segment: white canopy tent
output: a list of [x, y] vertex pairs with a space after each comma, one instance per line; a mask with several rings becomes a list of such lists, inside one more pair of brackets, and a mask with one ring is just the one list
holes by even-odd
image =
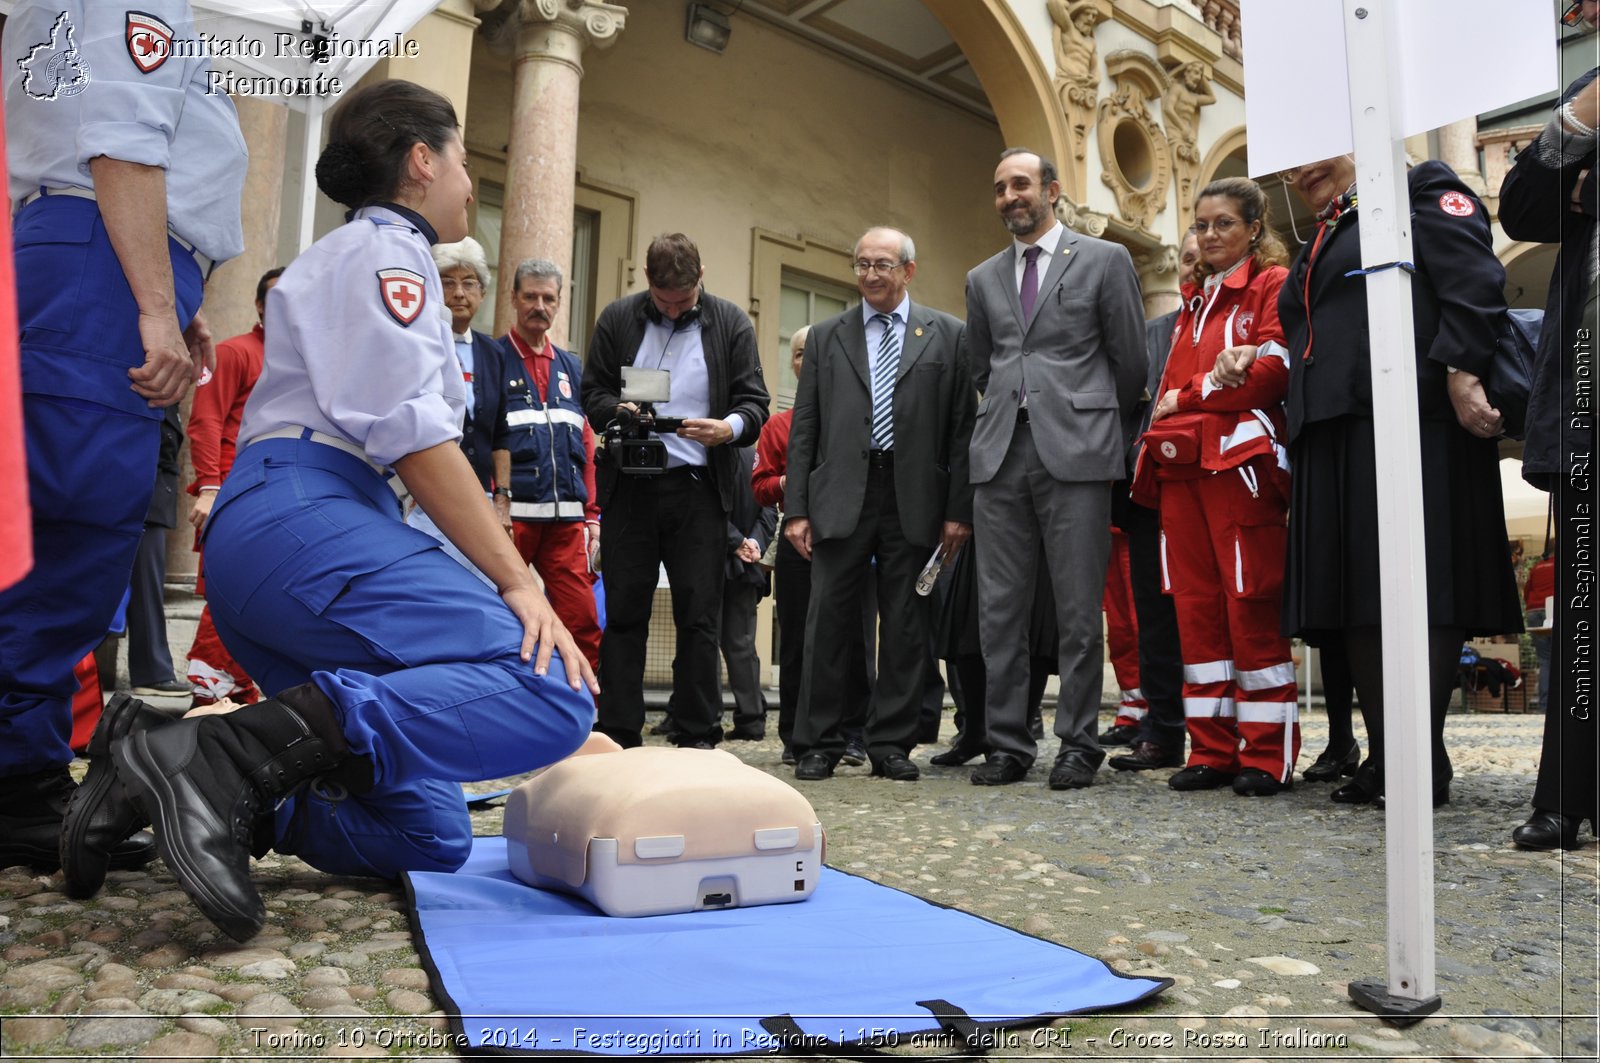
[[[1258, 176], [1354, 151], [1360, 202], [1359, 221], [1367, 288], [1374, 421], [1386, 425], [1386, 451], [1399, 454], [1420, 452], [1409, 265], [1412, 259], [1404, 138], [1557, 88], [1553, 12], [1545, 0], [1243, 0], [1241, 24], [1249, 60], [1245, 68], [1250, 174]], [[1378, 501], [1386, 731], [1388, 980], [1352, 982], [1348, 990], [1355, 1003], [1398, 1022], [1414, 1022], [1440, 1006], [1435, 984], [1432, 821], [1428, 714], [1404, 709], [1428, 703], [1426, 590], [1419, 462], [1380, 462], [1375, 472]]]
[[[313, 169], [320, 146], [323, 115], [338, 101], [338, 92], [351, 88], [378, 60], [406, 54], [402, 36], [439, 5], [437, 0], [192, 0], [196, 26], [223, 91], [276, 101], [305, 114], [305, 164], [297, 221], [297, 246], [304, 250], [311, 242], [316, 190]], [[0, 0], [0, 13], [9, 15], [16, 0]]]

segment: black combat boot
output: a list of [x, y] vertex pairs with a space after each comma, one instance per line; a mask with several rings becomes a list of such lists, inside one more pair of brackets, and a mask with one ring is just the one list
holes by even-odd
[[[77, 785], [65, 766], [28, 774], [0, 779], [0, 867], [26, 865], [41, 873], [53, 873], [60, 865], [59, 850], [64, 818]], [[107, 843], [106, 862], [113, 869], [136, 869], [148, 863], [156, 856], [156, 844], [148, 832], [120, 835]]]
[[134, 731], [172, 724], [177, 718], [125, 694], [116, 693], [107, 704], [87, 746], [88, 770], [68, 803], [59, 834], [59, 859], [63, 871], [65, 892], [73, 898], [90, 898], [100, 889], [117, 846], [135, 832], [149, 825], [149, 820], [117, 777], [110, 746]]
[[250, 878], [250, 858], [257, 821], [275, 802], [314, 778], [327, 776], [356, 794], [371, 789], [374, 771], [370, 760], [350, 756], [332, 703], [314, 684], [302, 684], [272, 698], [229, 713], [192, 718], [166, 728], [134, 732], [112, 749], [118, 773], [154, 820], [160, 854], [182, 888], [211, 921], [237, 941], [248, 941], [264, 923], [266, 909]]

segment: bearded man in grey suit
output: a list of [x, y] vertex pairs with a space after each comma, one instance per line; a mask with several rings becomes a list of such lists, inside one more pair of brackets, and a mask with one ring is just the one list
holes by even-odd
[[931, 657], [931, 600], [915, 592], [918, 573], [938, 545], [951, 557], [970, 536], [973, 504], [967, 468], [975, 400], [958, 318], [911, 302], [907, 291], [916, 269], [914, 243], [899, 230], [871, 228], [856, 244], [853, 264], [864, 303], [812, 328], [806, 343], [789, 440], [785, 535], [798, 553], [812, 561], [804, 669], [794, 734], [797, 780], [827, 779], [845, 749], [839, 714], [848, 699], [842, 662], [860, 631], [862, 589], [875, 572], [881, 632], [877, 678], [866, 721], [866, 743], [874, 774], [898, 781], [917, 780], [920, 769], [909, 759]]
[[1025, 148], [1003, 152], [993, 183], [997, 212], [1015, 239], [1003, 251], [973, 269], [967, 277], [967, 343], [979, 400], [970, 453], [975, 502], [981, 645], [987, 673], [988, 760], [971, 774], [974, 785], [1003, 785], [1024, 779], [1038, 752], [1026, 722], [1029, 669], [1026, 639], [1041, 537], [1058, 613], [1060, 691], [1053, 725], [1061, 747], [1048, 781], [1052, 790], [1088, 787], [1105, 756], [1096, 738], [1104, 659], [1100, 604], [1110, 551], [1110, 485], [1125, 475], [1123, 425], [1144, 390], [1147, 362], [1140, 284], [1126, 248], [1069, 231], [1054, 216], [1061, 188], [1052, 162]]

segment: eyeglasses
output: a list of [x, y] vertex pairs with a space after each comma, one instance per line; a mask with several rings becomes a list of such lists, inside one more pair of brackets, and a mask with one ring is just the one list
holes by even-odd
[[449, 292], [457, 290], [468, 293], [481, 290], [482, 286], [478, 280], [474, 278], [459, 280], [452, 278], [441, 278], [443, 291]]
[[1219, 235], [1224, 235], [1243, 223], [1238, 219], [1224, 216], [1211, 223], [1197, 221], [1192, 224], [1192, 231], [1198, 236], [1203, 236], [1209, 231], [1214, 231]]
[[858, 260], [853, 263], [854, 272], [859, 276], [865, 276], [872, 272], [881, 275], [888, 275], [904, 263], [882, 260], [872, 261]]

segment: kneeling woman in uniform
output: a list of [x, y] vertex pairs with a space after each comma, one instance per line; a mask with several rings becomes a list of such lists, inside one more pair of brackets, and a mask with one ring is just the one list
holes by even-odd
[[[593, 674], [501, 529], [458, 445], [468, 396], [429, 245], [467, 236], [471, 185], [455, 113], [443, 96], [393, 79], [355, 91], [335, 111], [316, 173], [321, 191], [351, 209], [347, 222], [291, 263], [268, 300], [265, 369], [244, 413], [236, 463], [205, 528], [208, 598], [226, 646], [274, 698], [232, 712], [159, 725], [141, 705], [109, 724], [116, 775], [155, 822], [161, 855], [184, 889], [212, 922], [240, 941], [259, 930], [266, 912], [249, 876], [249, 851], [263, 842], [329, 872], [393, 877], [403, 870], [455, 870], [466, 858], [472, 834], [459, 783], [515, 775], [552, 763], [579, 748], [593, 724]], [[401, 519], [407, 492], [498, 589], [498, 594]], [[135, 814], [106, 788], [100, 818]]]

